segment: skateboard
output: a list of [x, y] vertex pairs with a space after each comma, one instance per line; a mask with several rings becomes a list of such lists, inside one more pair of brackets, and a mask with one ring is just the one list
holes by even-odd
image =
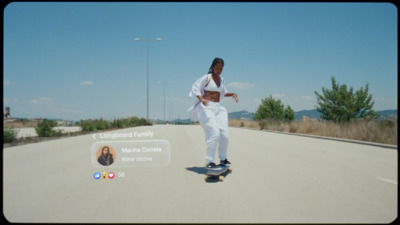
[[228, 166], [223, 166], [219, 165], [216, 168], [212, 169], [207, 169], [207, 172], [204, 179], [207, 181], [208, 179], [213, 178], [217, 178], [220, 180], [218, 181], [223, 181], [225, 172], [226, 173], [232, 173], [232, 168]]

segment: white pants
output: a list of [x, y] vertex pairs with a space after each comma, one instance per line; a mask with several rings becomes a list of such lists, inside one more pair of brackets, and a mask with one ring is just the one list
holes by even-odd
[[215, 155], [218, 144], [218, 152], [220, 160], [224, 160], [227, 158], [228, 142], [228, 114], [225, 108], [217, 102], [211, 102], [209, 101], [207, 106], [205, 106], [201, 103], [198, 109], [198, 113], [199, 121], [205, 131], [205, 135], [207, 147], [206, 152], [206, 163], [215, 162]]

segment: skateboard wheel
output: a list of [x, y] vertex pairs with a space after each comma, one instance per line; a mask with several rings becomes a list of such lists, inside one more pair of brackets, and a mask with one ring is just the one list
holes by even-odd
[[206, 182], [208, 178], [207, 174], [204, 178], [204, 179]]
[[232, 173], [232, 168], [230, 168], [228, 169], [229, 173]]
[[219, 181], [223, 182], [221, 181], [223, 181], [223, 176], [219, 176]]

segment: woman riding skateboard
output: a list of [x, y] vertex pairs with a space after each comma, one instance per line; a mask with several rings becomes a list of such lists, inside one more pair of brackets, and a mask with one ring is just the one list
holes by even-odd
[[224, 80], [220, 75], [223, 72], [224, 62], [221, 58], [215, 58], [207, 74], [198, 79], [192, 86], [192, 90], [189, 94], [190, 97], [198, 97], [193, 107], [188, 110], [192, 115], [192, 120], [199, 121], [203, 128], [205, 133], [207, 147], [206, 150], [206, 167], [212, 169], [217, 167], [215, 163], [215, 154], [218, 144], [218, 152], [221, 165], [228, 166], [231, 164], [227, 159], [228, 141], [228, 114], [226, 110], [219, 102], [225, 97], [231, 97], [238, 103], [238, 98], [236, 93], [229, 93], [225, 87]]

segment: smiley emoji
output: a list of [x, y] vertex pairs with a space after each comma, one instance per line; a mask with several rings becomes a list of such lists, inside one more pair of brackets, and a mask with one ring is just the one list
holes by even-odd
[[107, 177], [107, 172], [102, 172], [101, 175], [102, 179], [106, 179]]

